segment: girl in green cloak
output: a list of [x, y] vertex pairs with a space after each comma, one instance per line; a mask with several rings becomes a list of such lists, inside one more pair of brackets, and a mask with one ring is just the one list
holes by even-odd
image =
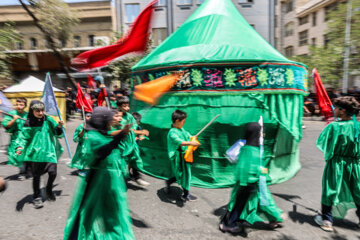
[[76, 143], [78, 143], [75, 154], [74, 155], [69, 166], [71, 168], [77, 168], [79, 171], [79, 175], [84, 175], [84, 172], [80, 171], [84, 169], [82, 155], [83, 150], [84, 142], [86, 138], [85, 134], [86, 122], [87, 120], [88, 122], [91, 117], [92, 113], [86, 113], [85, 116], [85, 122], [80, 124], [76, 129], [73, 137], [73, 141]]
[[186, 113], [180, 110], [175, 110], [172, 115], [172, 127], [169, 132], [167, 137], [168, 149], [168, 154], [171, 164], [172, 171], [174, 176], [166, 181], [166, 185], [165, 192], [169, 192], [171, 183], [177, 182], [183, 189], [183, 193], [182, 197], [181, 197], [183, 201], [194, 201], [198, 198], [189, 193], [190, 188], [191, 174], [191, 164], [184, 161], [184, 155], [188, 146], [199, 146], [200, 144], [194, 141], [190, 141], [191, 134], [183, 128], [187, 117]]
[[135, 239], [133, 231], [127, 202], [126, 185], [120, 169], [118, 158], [118, 152], [113, 150], [118, 148], [119, 143], [126, 137], [130, 130], [130, 125], [125, 125], [122, 131], [114, 137], [109, 136], [108, 132], [112, 123], [114, 113], [109, 110], [105, 107], [96, 107], [85, 129], [87, 136], [84, 149], [84, 166], [89, 169], [85, 178], [79, 178], [77, 187], [68, 219], [64, 231], [64, 240], [72, 239], [77, 240], [103, 239], [130, 240]]
[[232, 191], [230, 201], [228, 205], [228, 209], [221, 221], [219, 227], [221, 231], [226, 232], [237, 233], [242, 231], [242, 229], [238, 224], [239, 220], [247, 224], [252, 224], [259, 221], [269, 221], [269, 227], [273, 229], [280, 226], [279, 223], [283, 221], [282, 215], [282, 211], [278, 208], [267, 187], [264, 189], [267, 200], [267, 204], [261, 204], [260, 199], [259, 178], [261, 173], [266, 174], [268, 169], [261, 167], [260, 150], [260, 140], [259, 142], [261, 128], [260, 124], [256, 122], [246, 124], [245, 133], [246, 145], [242, 147], [238, 159], [235, 172], [235, 176], [236, 182]]
[[333, 217], [340, 218], [344, 218], [349, 208], [357, 208], [356, 214], [360, 219], [360, 167], [359, 162], [360, 156], [359, 127], [356, 118], [360, 108], [360, 105], [354, 97], [347, 96], [335, 99], [334, 103], [335, 109], [334, 113], [336, 118], [341, 120], [329, 124], [322, 132], [317, 140], [317, 146], [324, 154], [326, 164], [323, 172], [321, 206], [322, 204], [322, 214], [315, 216], [315, 221], [324, 231], [333, 231], [332, 222], [333, 224]]
[[54, 202], [56, 198], [52, 190], [57, 173], [57, 162], [63, 151], [58, 139], [62, 136], [62, 127], [64, 122], [60, 120], [58, 124], [49, 116], [45, 115], [44, 109], [45, 107], [43, 102], [35, 100], [30, 103], [28, 116], [20, 135], [16, 142], [16, 153], [19, 157], [20, 161], [26, 161], [31, 162], [32, 166], [33, 184], [33, 188], [34, 192], [33, 197], [34, 198], [33, 202], [36, 209], [43, 207], [40, 190], [40, 179], [41, 175], [47, 172], [49, 176], [46, 188], [47, 199]]

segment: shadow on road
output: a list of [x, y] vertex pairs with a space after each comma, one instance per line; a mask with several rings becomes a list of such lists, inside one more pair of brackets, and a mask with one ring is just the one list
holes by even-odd
[[184, 206], [184, 202], [181, 199], [182, 192], [181, 188], [171, 186], [168, 194], [163, 190], [166, 188], [162, 188], [157, 191], [157, 194], [159, 198], [162, 202], [169, 203], [173, 204], [179, 207], [183, 207]]
[[138, 190], [144, 191], [148, 191], [148, 189], [146, 189], [146, 188], [135, 185], [128, 181], [126, 181], [127, 190], [128, 189], [130, 189], [134, 191], [140, 191]]
[[32, 203], [33, 198], [32, 195], [33, 194], [30, 194], [26, 196], [19, 201], [17, 202], [16, 207], [16, 211], [20, 212], [21, 211], [23, 210], [25, 204], [29, 204]]

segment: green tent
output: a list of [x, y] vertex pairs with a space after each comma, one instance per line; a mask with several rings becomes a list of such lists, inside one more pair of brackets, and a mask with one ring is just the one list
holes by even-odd
[[234, 182], [233, 172], [234, 168], [225, 157], [226, 150], [242, 137], [246, 123], [259, 120], [260, 115], [264, 116], [265, 132], [265, 152], [266, 162], [269, 169], [268, 183], [277, 183], [285, 181], [294, 176], [300, 168], [298, 147], [302, 134], [303, 97], [306, 93], [307, 81], [307, 69], [304, 65], [288, 60], [262, 38], [244, 19], [230, 0], [206, 0], [179, 28], [160, 45], [133, 67], [132, 84], [140, 84], [168, 74], [172, 71], [182, 71], [186, 72], [169, 93], [163, 96], [157, 106], [151, 108], [138, 101], [132, 101], [132, 111], [137, 111], [143, 115], [142, 126], [150, 131], [150, 140], [141, 142], [145, 172], [154, 176], [167, 179], [170, 175], [170, 164], [167, 157], [167, 148], [166, 137], [171, 124], [171, 115], [174, 110], [179, 109], [187, 112], [188, 116], [184, 128], [194, 135], [217, 114], [222, 114], [198, 139], [202, 144], [194, 154], [194, 163], [192, 169], [192, 185], [201, 187], [214, 188], [231, 186]]

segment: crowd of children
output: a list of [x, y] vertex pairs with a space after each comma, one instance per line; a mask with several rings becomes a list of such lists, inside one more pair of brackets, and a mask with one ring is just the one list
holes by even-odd
[[[64, 239], [102, 239], [134, 239], [127, 200], [126, 181], [132, 180], [144, 188], [150, 184], [142, 178], [143, 165], [138, 142], [149, 138], [149, 131], [140, 127], [141, 114], [136, 113], [130, 114], [129, 99], [125, 96], [119, 96], [116, 100], [116, 105], [111, 103], [112, 109], [100, 106], [94, 108], [93, 113], [87, 113], [83, 123], [78, 126], [73, 137], [74, 142], [78, 143], [75, 154], [69, 167], [78, 169], [79, 183], [75, 193], [69, 217], [66, 223]], [[315, 217], [315, 221], [324, 231], [333, 231], [333, 211], [337, 217], [345, 217], [345, 207], [356, 207], [360, 219], [360, 171], [359, 162], [360, 156], [359, 127], [356, 117], [360, 109], [360, 104], [352, 97], [340, 97], [335, 100], [335, 116], [338, 120], [329, 124], [323, 131], [317, 141], [317, 145], [324, 154], [326, 163], [323, 176], [323, 186], [321, 203], [322, 214]], [[23, 98], [17, 98], [14, 110], [2, 120], [2, 124], [11, 137], [8, 149], [8, 163], [20, 167], [19, 180], [32, 177], [34, 207], [38, 209], [43, 206], [40, 190], [40, 176], [48, 172], [48, 181], [46, 187], [46, 198], [54, 202], [57, 198], [52, 190], [57, 173], [57, 162], [63, 151], [58, 139], [63, 137], [63, 121], [54, 121], [52, 117], [46, 115], [44, 103], [36, 100], [32, 101], [29, 106], [29, 112], [24, 111], [28, 101]], [[244, 226], [259, 221], [268, 221], [271, 229], [279, 227], [284, 219], [283, 213], [276, 205], [268, 188], [261, 188], [259, 177], [267, 174], [267, 169], [262, 165], [260, 139], [262, 127], [256, 122], [246, 124], [244, 135], [246, 143], [241, 149], [235, 169], [235, 183], [226, 212], [219, 224], [220, 231], [235, 233], [242, 231]], [[190, 193], [191, 173], [191, 164], [184, 160], [184, 154], [189, 146], [198, 147], [201, 143], [190, 140], [192, 135], [183, 128], [188, 114], [184, 111], [176, 110], [171, 115], [172, 124], [167, 137], [168, 158], [171, 164], [173, 176], [166, 181], [165, 192], [169, 193], [171, 184], [177, 182], [183, 190], [181, 198], [184, 202], [198, 200]], [[7, 183], [0, 178], [0, 191], [4, 191]], [[266, 203], [260, 201], [265, 193]], [[337, 216], [340, 211], [343, 216]], [[342, 207], [342, 211], [335, 210]]]

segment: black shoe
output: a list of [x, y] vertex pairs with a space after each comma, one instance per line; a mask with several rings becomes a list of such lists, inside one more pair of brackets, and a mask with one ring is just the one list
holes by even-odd
[[197, 201], [197, 197], [190, 194], [189, 193], [186, 197], [184, 194], [181, 198], [183, 201], [187, 201], [192, 202], [193, 201]]
[[52, 192], [54, 191], [47, 191], [47, 195], [46, 193], [47, 196], [47, 200], [52, 201], [56, 201], [56, 197], [54, 193]]
[[164, 189], [164, 192], [167, 194], [171, 193], [170, 192], [170, 184], [168, 180], [165, 180], [165, 185], [166, 185]]
[[43, 207], [43, 203], [41, 197], [38, 197], [33, 200], [34, 207], [35, 209], [39, 209]]

